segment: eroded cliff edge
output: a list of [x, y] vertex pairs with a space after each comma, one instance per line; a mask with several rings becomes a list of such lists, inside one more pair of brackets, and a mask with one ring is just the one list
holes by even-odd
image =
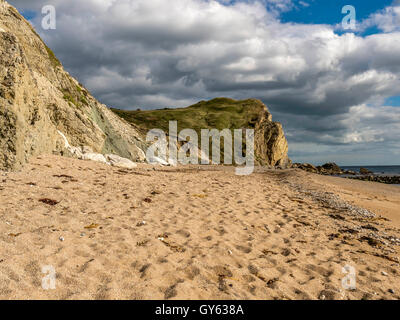
[[74, 146], [88, 146], [95, 152], [116, 154], [134, 161], [140, 161], [144, 160], [145, 143], [135, 127], [127, 123], [112, 112], [104, 105], [100, 103], [77, 81], [68, 74], [52, 52], [45, 44], [25, 19], [18, 13], [16, 9], [3, 0], [0, 1], [0, 169], [18, 169], [26, 163], [30, 157], [45, 153], [68, 155], [63, 139], [57, 131], [61, 131]]

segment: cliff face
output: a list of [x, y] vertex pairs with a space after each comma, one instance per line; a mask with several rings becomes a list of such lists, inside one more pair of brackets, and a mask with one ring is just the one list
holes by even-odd
[[[258, 164], [262, 165], [287, 167], [290, 163], [288, 156], [288, 144], [281, 124], [277, 122], [272, 122], [272, 116], [268, 109], [261, 101], [255, 99], [239, 100], [241, 101], [225, 98], [219, 98], [208, 101], [202, 101], [192, 106], [185, 108], [142, 111], [128, 111], [113, 109], [114, 112], [129, 122], [146, 130], [150, 130], [154, 128], [159, 128], [168, 134], [169, 126], [169, 121], [178, 121], [178, 130], [189, 128], [195, 129], [200, 138], [200, 133], [201, 129], [216, 129], [220, 130], [227, 129], [242, 129], [247, 128], [255, 130], [255, 159]], [[221, 155], [223, 160], [223, 149]]]
[[255, 129], [255, 155], [260, 165], [265, 165], [286, 167], [290, 166], [291, 162], [288, 156], [288, 144], [282, 126], [279, 122], [272, 122], [272, 116], [266, 107], [257, 122]]
[[88, 146], [95, 152], [116, 154], [134, 161], [144, 160], [145, 143], [135, 127], [127, 123], [93, 98], [89, 92], [66, 72], [52, 52], [44, 43], [25, 19], [18, 13], [16, 9], [3, 0], [0, 0], [0, 169], [18, 169], [33, 156], [45, 153], [68, 155], [63, 139], [57, 131], [62, 132], [73, 146]]
[[135, 111], [109, 110], [106, 106], [101, 104], [79, 83], [66, 72], [51, 50], [47, 47], [28, 22], [18, 13], [16, 9], [3, 0], [0, 0], [0, 169], [19, 169], [33, 156], [48, 153], [71, 156], [71, 149], [66, 147], [65, 139], [74, 147], [89, 147], [94, 153], [113, 154], [135, 161], [144, 161], [147, 144], [143, 138], [148, 129], [160, 128], [168, 132], [169, 120], [178, 121], [178, 129], [191, 128], [199, 132], [203, 129], [228, 129], [251, 128], [255, 129], [255, 157], [259, 164], [273, 166], [287, 166], [290, 161], [287, 156], [288, 146], [281, 124], [272, 121], [272, 117], [267, 108], [261, 101], [253, 99], [239, 101], [223, 98], [200, 102], [193, 106], [182, 109], [143, 111]]

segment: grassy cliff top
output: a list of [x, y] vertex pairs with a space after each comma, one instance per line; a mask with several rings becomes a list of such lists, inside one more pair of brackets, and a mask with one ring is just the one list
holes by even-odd
[[246, 128], [253, 128], [262, 115], [268, 112], [264, 104], [260, 101], [255, 99], [241, 100], [239, 101], [226, 98], [217, 98], [209, 101], [202, 101], [194, 105], [185, 108], [153, 110], [143, 111], [139, 110], [135, 111], [127, 111], [116, 109], [112, 109], [116, 114], [129, 122], [137, 125], [147, 131], [156, 128], [168, 132], [169, 126], [169, 121], [178, 121], [178, 130], [189, 128], [193, 129], [199, 133], [201, 129], [214, 128], [220, 130], [227, 128], [229, 129]]

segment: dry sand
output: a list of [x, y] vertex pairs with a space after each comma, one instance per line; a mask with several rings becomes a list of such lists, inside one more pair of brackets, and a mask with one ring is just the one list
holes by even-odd
[[[238, 177], [230, 167], [192, 167], [165, 168], [142, 165], [133, 170], [118, 169], [97, 163], [51, 156], [45, 156], [33, 160], [21, 173], [0, 173], [0, 299], [365, 299], [400, 299], [399, 262], [399, 187], [318, 176], [297, 170], [270, 171], [259, 168], [252, 176]], [[356, 269], [356, 290], [347, 290], [342, 287], [342, 269], [347, 264]], [[48, 290], [42, 289], [43, 266], [53, 266], [56, 272], [56, 289]], [[364, 205], [369, 211], [355, 207]]]

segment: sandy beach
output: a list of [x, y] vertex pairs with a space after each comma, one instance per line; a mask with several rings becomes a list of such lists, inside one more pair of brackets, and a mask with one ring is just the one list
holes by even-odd
[[[43, 156], [32, 160], [22, 171], [12, 173], [0, 172], [0, 299], [399, 299], [400, 191], [399, 187], [315, 175], [298, 170], [268, 170], [259, 168], [250, 176], [236, 176], [232, 167], [195, 166], [181, 167], [164, 167], [142, 164], [132, 170], [114, 168], [103, 164], [53, 156]], [[346, 265], [354, 267], [356, 274], [356, 288], [351, 290], [344, 288], [341, 280], [346, 276], [341, 270]], [[42, 286], [44, 266], [52, 266], [56, 273], [55, 289], [46, 290]]]

